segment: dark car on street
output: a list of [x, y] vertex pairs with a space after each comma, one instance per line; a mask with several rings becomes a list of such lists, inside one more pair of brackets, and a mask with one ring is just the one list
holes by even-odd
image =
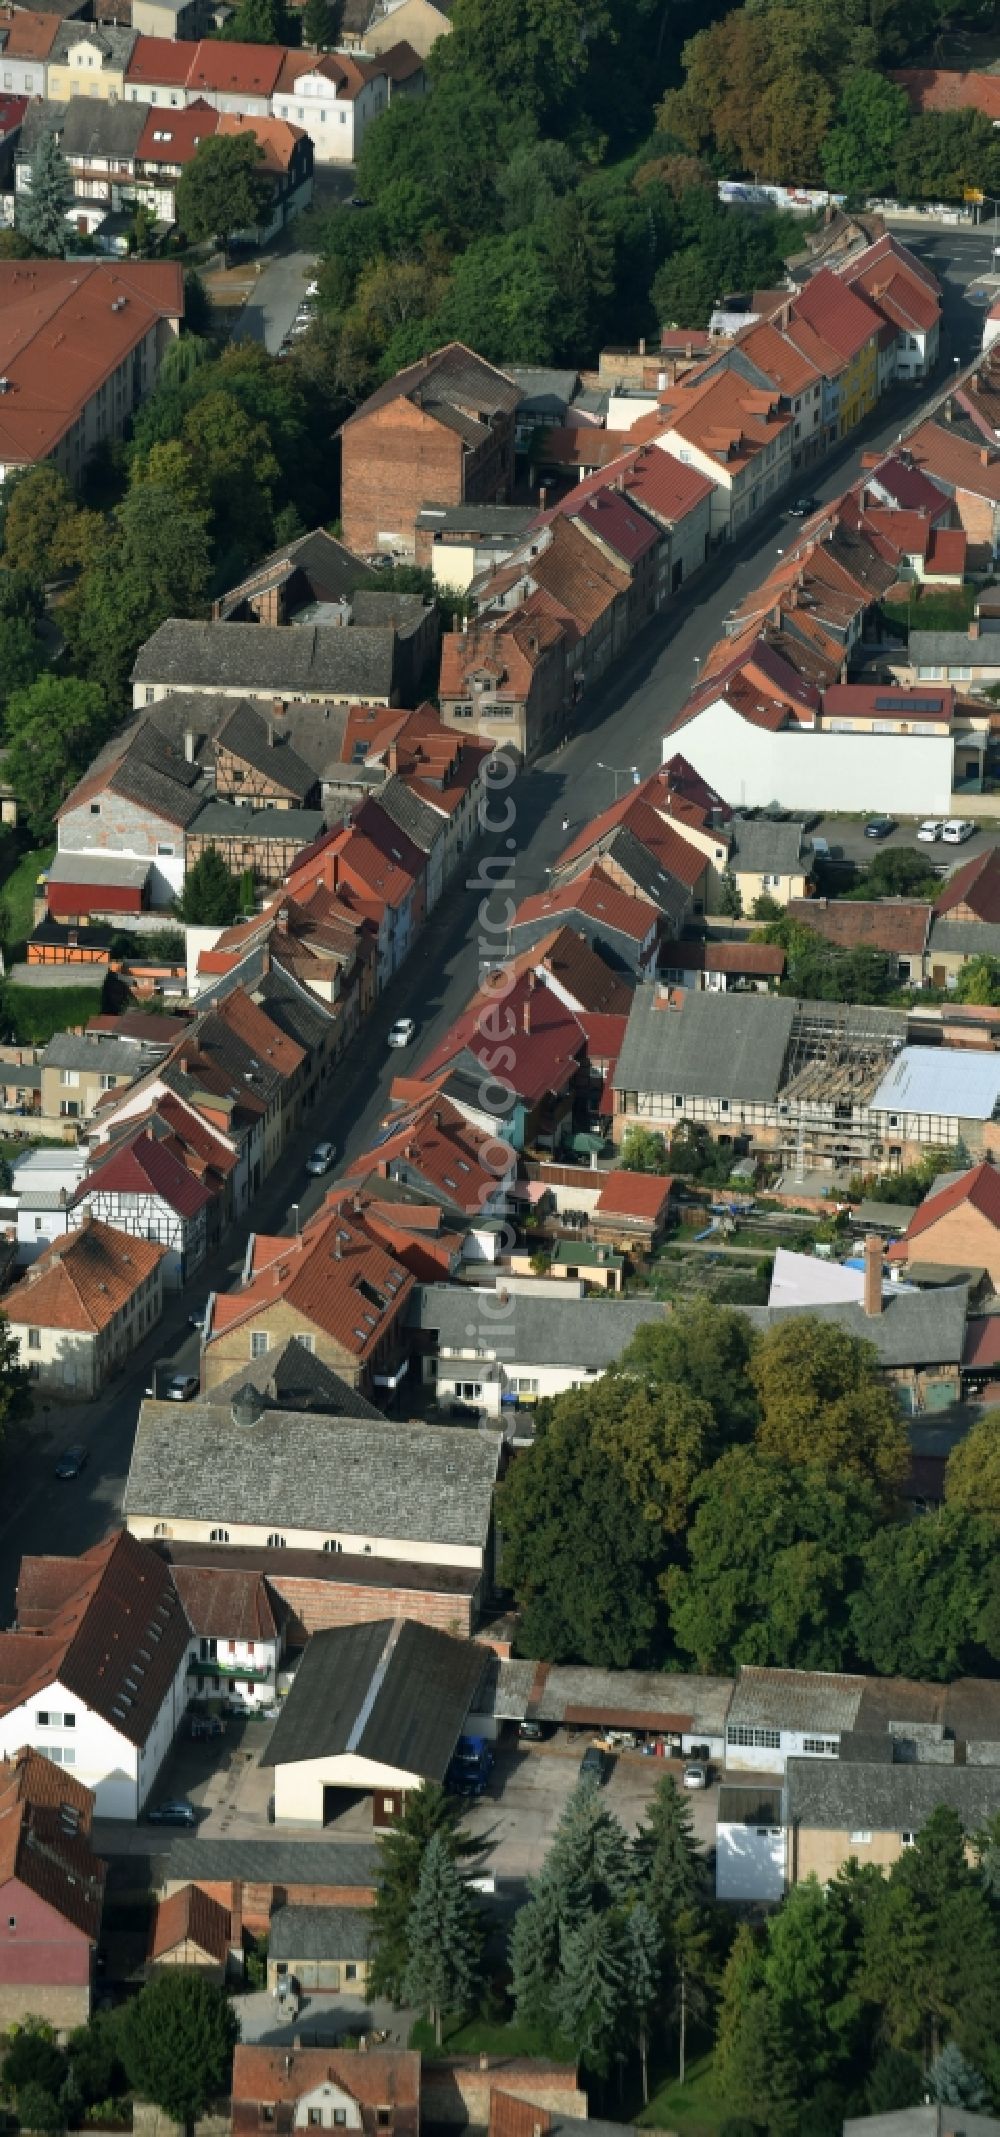
[[896, 821], [889, 816], [877, 815], [870, 818], [865, 826], [865, 837], [874, 840], [880, 840], [889, 836], [896, 828]]

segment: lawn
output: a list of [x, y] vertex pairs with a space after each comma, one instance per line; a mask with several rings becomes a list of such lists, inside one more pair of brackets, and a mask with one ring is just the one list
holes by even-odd
[[639, 2125], [678, 2133], [678, 2137], [716, 2137], [729, 2113], [716, 2086], [711, 2054], [689, 2062], [687, 2078], [683, 2086], [675, 2078], [666, 2082], [653, 2093], [649, 2104], [636, 2118]]
[[9, 953], [12, 957], [19, 953], [33, 929], [33, 913], [37, 876], [51, 861], [56, 850], [53, 843], [24, 853], [18, 864], [0, 887], [0, 900], [8, 909], [10, 916]]
[[432, 2027], [427, 2020], [417, 2020], [410, 2031], [409, 2046], [419, 2050], [427, 2057], [484, 2053], [508, 2057], [554, 2055], [556, 2060], [573, 2060], [572, 2051], [568, 2047], [564, 2056], [558, 2053], [558, 2044], [543, 2044], [534, 2028], [514, 2022], [492, 2021], [477, 2016], [463, 2023], [450, 2018], [444, 2021], [442, 2048], [436, 2046]]

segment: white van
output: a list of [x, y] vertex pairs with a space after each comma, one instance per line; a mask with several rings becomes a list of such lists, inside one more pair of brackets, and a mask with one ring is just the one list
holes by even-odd
[[950, 819], [945, 822], [941, 836], [944, 843], [959, 844], [964, 842], [974, 834], [976, 827], [973, 821], [964, 819]]

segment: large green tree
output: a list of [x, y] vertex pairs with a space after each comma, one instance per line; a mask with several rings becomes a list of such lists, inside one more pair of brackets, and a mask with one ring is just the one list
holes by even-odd
[[194, 1970], [176, 1969], [164, 1972], [146, 1986], [123, 2011], [120, 2038], [122, 2056], [132, 2089], [187, 2127], [217, 2097], [231, 2091], [232, 2054], [240, 2029], [225, 1991]]
[[738, 1662], [838, 1670], [853, 1652], [847, 1601], [858, 1582], [862, 1551], [875, 1528], [880, 1514], [875, 1489], [862, 1480], [802, 1467], [790, 1468], [743, 1447], [725, 1454], [702, 1479], [695, 1494], [696, 1514], [688, 1535], [688, 1564], [669, 1569], [666, 1584], [671, 1629], [678, 1649], [703, 1671], [729, 1670]]
[[762, 1454], [789, 1467], [806, 1467], [853, 1474], [884, 1488], [897, 1485], [907, 1472], [909, 1455], [906, 1430], [895, 1394], [879, 1376], [876, 1348], [831, 1322], [809, 1315], [794, 1315], [776, 1322], [756, 1344], [749, 1373], [761, 1408], [756, 1442]]
[[49, 462], [43, 462], [12, 474], [3, 485], [0, 515], [4, 561], [11, 569], [40, 584], [91, 563], [107, 541], [106, 525], [100, 514], [81, 508], [64, 476]]
[[130, 672], [140, 645], [169, 616], [193, 616], [203, 611], [209, 579], [210, 557], [207, 516], [197, 503], [179, 493], [174, 483], [152, 479], [133, 483], [115, 512], [110, 541], [80, 580], [63, 608], [63, 623], [77, 666], [104, 690], [110, 705], [119, 713], [128, 708]]
[[662, 1639], [662, 1613], [657, 1585], [666, 1559], [662, 1523], [647, 1519], [630, 1498], [623, 1479], [618, 1490], [609, 1488], [610, 1462], [597, 1433], [586, 1390], [538, 1406], [535, 1445], [512, 1466], [498, 1493], [498, 1514], [504, 1540], [503, 1575], [515, 1593], [520, 1613], [519, 1642], [525, 1652], [555, 1661], [585, 1661], [600, 1667], [625, 1667], [654, 1660]]
[[261, 219], [270, 183], [261, 170], [263, 151], [253, 134], [239, 135], [210, 135], [200, 142], [193, 158], [185, 165], [176, 190], [176, 217], [189, 240], [215, 239], [222, 246], [239, 231], [254, 229]]
[[480, 1954], [481, 1932], [476, 1906], [459, 1873], [445, 1834], [439, 1830], [429, 1841], [421, 1863], [417, 1888], [406, 1926], [406, 1962], [401, 1983], [406, 2002], [425, 2012], [433, 2025], [436, 2043], [441, 2046], [444, 2016], [449, 2012], [466, 2013], [471, 2002]]
[[26, 240], [44, 254], [60, 255], [64, 252], [70, 229], [67, 217], [73, 198], [73, 181], [69, 166], [61, 150], [56, 131], [50, 128], [40, 136], [30, 162], [28, 188], [16, 194], [18, 230]]
[[242, 886], [240, 877], [229, 869], [217, 848], [209, 845], [200, 857], [186, 872], [183, 889], [177, 906], [179, 917], [188, 925], [213, 926], [228, 926], [236, 919], [241, 907]]
[[581, 1783], [568, 1800], [540, 1874], [515, 1918], [510, 1950], [514, 1997], [518, 2018], [532, 2027], [543, 2040], [568, 2042], [598, 2068], [605, 2068], [613, 2043], [627, 2024], [628, 1917], [633, 1875], [625, 1833], [590, 1783]]
[[948, 1680], [983, 1667], [983, 1648], [990, 1659], [1000, 1654], [1000, 1615], [995, 1554], [996, 1523], [989, 1517], [979, 1519], [959, 1506], [947, 1506], [935, 1517], [884, 1528], [870, 1539], [861, 1552], [861, 1578], [851, 1604], [851, 1625], [859, 1659], [879, 1674]]
[[7, 754], [4, 768], [35, 838], [48, 836], [56, 810], [110, 732], [105, 695], [98, 685], [49, 673], [11, 695], [6, 712]]
[[427, 1783], [407, 1796], [403, 1813], [381, 1839], [375, 1906], [372, 1918], [372, 1952], [369, 1974], [370, 1991], [398, 2003], [402, 2000], [402, 1983], [408, 1959], [408, 1924], [419, 1886], [422, 1865], [431, 1841], [441, 1837], [456, 1864], [475, 1855], [480, 1845], [461, 1829], [459, 1808], [436, 1783]]
[[904, 89], [871, 68], [859, 68], [845, 78], [835, 119], [823, 143], [821, 157], [825, 182], [832, 189], [854, 196], [883, 191], [892, 183], [894, 150], [909, 123], [909, 105]]

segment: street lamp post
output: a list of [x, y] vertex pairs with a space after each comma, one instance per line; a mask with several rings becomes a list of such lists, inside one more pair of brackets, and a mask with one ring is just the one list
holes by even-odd
[[619, 791], [618, 784], [619, 778], [631, 778], [633, 786], [640, 785], [640, 775], [638, 767], [634, 765], [622, 768], [612, 767], [598, 760], [596, 767], [611, 774], [615, 781], [615, 802], [619, 797]]

